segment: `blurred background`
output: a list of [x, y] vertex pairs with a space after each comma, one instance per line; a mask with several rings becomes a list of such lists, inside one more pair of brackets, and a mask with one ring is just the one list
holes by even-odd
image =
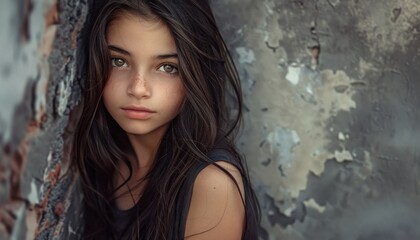
[[[212, 0], [212, 5], [217, 22], [237, 65], [241, 77], [245, 101], [245, 125], [237, 144], [247, 161], [254, 186], [259, 197], [263, 215], [260, 233], [260, 240], [420, 240], [420, 169], [420, 4], [419, 0], [386, 0], [378, 1], [340, 0], [228, 0], [220, 1]], [[54, 0], [2, 0], [0, 11], [0, 25], [3, 33], [0, 37], [0, 162], [0, 239], [79, 239], [82, 214], [79, 208], [81, 199], [76, 177], [68, 169], [68, 155], [80, 98], [79, 82], [81, 77], [78, 71], [83, 63], [83, 54], [79, 44], [84, 37], [83, 28], [88, 9], [87, 0], [58, 1]]]

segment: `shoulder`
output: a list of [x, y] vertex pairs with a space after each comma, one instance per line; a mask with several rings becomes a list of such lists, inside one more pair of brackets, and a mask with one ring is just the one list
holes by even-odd
[[211, 164], [207, 166], [199, 172], [194, 182], [190, 206], [187, 218], [185, 234], [186, 239], [196, 240], [215, 239], [241, 239], [245, 217], [245, 211], [243, 202], [244, 194], [242, 178], [241, 173], [237, 167], [223, 159], [223, 161], [214, 161], [215, 165]]

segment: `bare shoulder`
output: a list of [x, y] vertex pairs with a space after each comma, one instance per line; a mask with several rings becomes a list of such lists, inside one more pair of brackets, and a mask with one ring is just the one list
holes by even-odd
[[204, 168], [198, 175], [194, 183], [192, 197], [186, 224], [186, 228], [185, 233], [186, 239], [195, 240], [218, 239], [241, 239], [245, 217], [245, 211], [241, 196], [244, 198], [244, 194], [242, 177], [238, 168], [232, 164], [224, 161], [217, 161], [216, 164], [232, 175], [238, 185], [236, 185], [234, 180], [225, 172], [217, 166], [211, 165]]

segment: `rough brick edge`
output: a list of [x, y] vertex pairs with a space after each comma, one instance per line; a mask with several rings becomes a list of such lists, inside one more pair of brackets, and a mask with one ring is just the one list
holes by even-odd
[[49, 107], [47, 111], [48, 121], [45, 126], [54, 126], [56, 136], [52, 143], [50, 155], [44, 175], [44, 181], [41, 194], [42, 200], [40, 207], [41, 214], [38, 227], [34, 239], [80, 239], [80, 229], [82, 218], [80, 207], [81, 196], [76, 175], [69, 168], [69, 157], [71, 149], [72, 134], [74, 127], [75, 120], [79, 114], [76, 107], [80, 99], [80, 89], [79, 82], [82, 77], [78, 69], [80, 65], [76, 59], [82, 54], [79, 34], [81, 33], [87, 15], [88, 5], [87, 1], [79, 0], [71, 0], [57, 4], [57, 9], [59, 13], [58, 26], [53, 49], [49, 57], [51, 80], [48, 84], [47, 102]]

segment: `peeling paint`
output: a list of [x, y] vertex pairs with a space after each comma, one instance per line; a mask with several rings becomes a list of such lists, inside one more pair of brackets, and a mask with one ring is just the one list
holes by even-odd
[[344, 141], [346, 138], [342, 132], [339, 132], [338, 135], [338, 139], [342, 141]]
[[18, 209], [15, 214], [16, 214], [16, 219], [15, 226], [12, 232], [11, 236], [11, 240], [18, 240], [23, 239], [23, 237], [26, 232], [26, 226], [24, 222], [25, 216], [25, 206], [22, 204]]
[[35, 183], [33, 179], [30, 186], [31, 186], [31, 191], [29, 195], [28, 196], [28, 201], [32, 204], [38, 204], [39, 202], [39, 195], [36, 184]]
[[[262, 2], [233, 0], [213, 3], [216, 9], [215, 14], [231, 49], [242, 47], [253, 50], [256, 61], [244, 64], [237, 55], [238, 69], [244, 83], [254, 82], [252, 91], [246, 92], [245, 99], [247, 109], [244, 133], [238, 144], [246, 157], [261, 200], [263, 213], [261, 239], [285, 239], [292, 240], [321, 239], [384, 239], [391, 235], [395, 239], [416, 239], [420, 237], [411, 227], [411, 222], [417, 222], [416, 216], [388, 218], [386, 223], [378, 224], [379, 220], [373, 216], [382, 214], [386, 208], [367, 211], [365, 207], [389, 198], [400, 206], [398, 195], [417, 200], [420, 191], [419, 176], [419, 127], [420, 115], [418, 110], [420, 85], [418, 81], [420, 56], [419, 44], [420, 2], [411, 0], [371, 2], [330, 0], [324, 1], [286, 1], [266, 0]], [[370, 221], [359, 224], [358, 218], [377, 219], [370, 230]], [[294, 146], [290, 131], [296, 131], [300, 143]], [[231, 36], [237, 28], [243, 30], [240, 37]], [[417, 213], [418, 204], [408, 207]], [[239, 13], [233, 16], [229, 14], [234, 9]], [[390, 233], [381, 236], [381, 231]]]
[[288, 66], [288, 71], [286, 77], [286, 79], [294, 85], [296, 85], [298, 84], [301, 70], [300, 67], [294, 66]]
[[249, 64], [254, 62], [255, 61], [255, 57], [254, 53], [252, 49], [247, 49], [243, 47], [238, 47], [237, 49], [236, 47], [236, 51], [239, 55], [239, 60], [238, 60], [241, 64], [246, 63], [248, 63]]
[[336, 151], [334, 152], [334, 156], [338, 162], [343, 162], [345, 160], [353, 160], [353, 156], [352, 155], [349, 151], [345, 150], [341, 151]]
[[292, 158], [293, 152], [293, 148], [299, 144], [300, 140], [298, 135], [295, 130], [290, 130], [279, 127], [275, 127], [274, 131], [270, 132], [264, 141], [259, 146], [264, 149], [264, 145], [268, 147], [268, 154], [276, 160], [277, 164], [286, 167], [290, 167], [293, 157]]
[[327, 208], [323, 206], [321, 206], [317, 203], [316, 202], [312, 197], [311, 199], [310, 199], [306, 201], [304, 201], [304, 203], [307, 208], [311, 208], [319, 212], [320, 213], [324, 213], [325, 209]]
[[307, 85], [305, 89], [307, 90], [305, 91], [311, 95], [313, 95], [312, 85], [311, 87], [311, 85]]

